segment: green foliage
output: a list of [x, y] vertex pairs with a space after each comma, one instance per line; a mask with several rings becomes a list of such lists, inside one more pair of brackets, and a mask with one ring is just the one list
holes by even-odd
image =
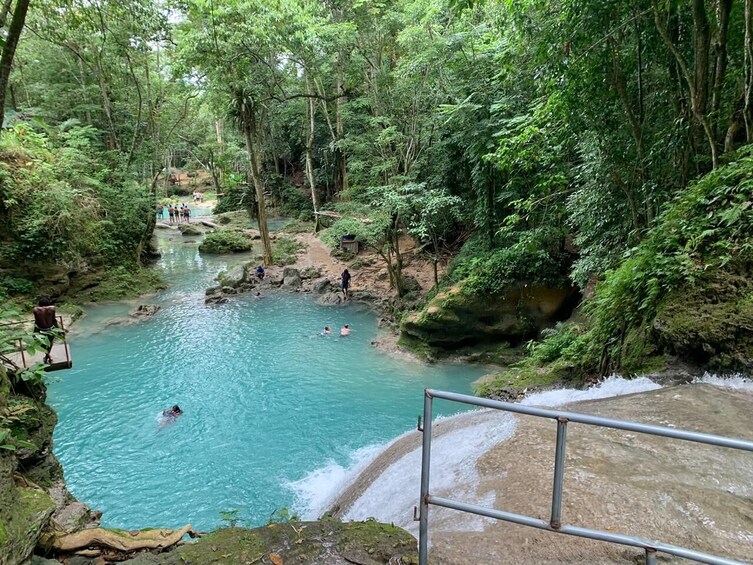
[[305, 249], [305, 245], [295, 239], [283, 237], [278, 237], [273, 243], [273, 259], [275, 264], [280, 265], [287, 265], [295, 263], [297, 259], [297, 254], [301, 252]]
[[363, 221], [352, 217], [344, 217], [339, 219], [330, 227], [320, 232], [320, 238], [329, 248], [338, 248], [343, 236], [348, 235], [354, 235], [358, 240], [363, 240], [367, 233], [367, 228]]
[[704, 285], [715, 272], [749, 272], [753, 266], [753, 215], [750, 210], [753, 200], [753, 184], [749, 181], [753, 173], [753, 156], [747, 149], [733, 162], [705, 176], [677, 197], [663, 212], [656, 227], [650, 231], [645, 240], [630, 252], [618, 268], [608, 273], [604, 281], [597, 286], [596, 292], [587, 312], [592, 323], [591, 338], [597, 344], [607, 344], [612, 359], [619, 359], [627, 336], [631, 331], [648, 331], [664, 300], [685, 288]]
[[33, 282], [25, 278], [21, 277], [7, 276], [0, 280], [0, 293], [11, 295], [29, 295], [33, 292], [34, 286]]
[[554, 230], [541, 229], [507, 234], [500, 248], [487, 249], [485, 243], [480, 237], [475, 237], [467, 242], [451, 266], [450, 274], [453, 281], [467, 280], [463, 292], [472, 293], [499, 294], [510, 286], [517, 285], [537, 284], [562, 287], [567, 285], [567, 277], [569, 256], [561, 248], [562, 236]]
[[252, 241], [239, 232], [227, 230], [222, 230], [208, 234], [199, 247], [199, 251], [203, 253], [219, 254], [228, 253], [235, 253], [249, 251], [253, 248]]

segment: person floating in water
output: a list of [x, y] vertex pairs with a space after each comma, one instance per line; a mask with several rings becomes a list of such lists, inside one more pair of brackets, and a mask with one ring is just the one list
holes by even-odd
[[52, 364], [51, 352], [55, 335], [54, 331], [58, 326], [57, 318], [55, 308], [47, 297], [39, 297], [38, 306], [33, 308], [34, 322], [34, 332], [39, 334], [45, 338], [47, 342], [44, 346], [45, 355], [43, 361], [45, 364]]
[[324, 330], [322, 331], [320, 335], [325, 336], [327, 336], [331, 334], [331, 329], [329, 326], [325, 326]]
[[343, 328], [340, 331], [340, 336], [343, 337], [350, 335], [351, 329], [350, 331], [349, 324], [345, 324]]
[[161, 415], [162, 419], [161, 426], [163, 426], [173, 422], [183, 413], [182, 409], [176, 404], [172, 408], [162, 411]]
[[350, 273], [346, 268], [341, 275], [341, 287], [344, 295], [344, 299], [348, 301], [349, 295], [349, 288], [351, 277]]

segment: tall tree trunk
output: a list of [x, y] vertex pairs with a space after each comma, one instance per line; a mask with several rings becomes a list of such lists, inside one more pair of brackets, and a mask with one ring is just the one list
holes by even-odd
[[732, 0], [718, 0], [717, 13], [718, 28], [717, 37], [714, 46], [715, 57], [711, 109], [711, 114], [714, 121], [715, 136], [718, 138], [718, 130], [722, 118], [719, 114], [720, 110], [728, 62], [727, 43], [728, 45], [728, 34], [732, 4]]
[[694, 74], [691, 75], [688, 65], [684, 57], [670, 37], [666, 25], [661, 21], [660, 9], [656, 0], [652, 0], [656, 28], [665, 44], [676, 60], [690, 93], [691, 107], [694, 117], [705, 133], [709, 144], [713, 169], [717, 168], [719, 163], [717, 145], [714, 131], [706, 113], [708, 94], [708, 50], [710, 43], [709, 27], [704, 4], [704, 0], [693, 0], [694, 38], [693, 42], [694, 48], [695, 65]]
[[271, 244], [266, 217], [264, 187], [261, 173], [260, 162], [254, 142], [258, 135], [256, 120], [253, 108], [249, 106], [242, 93], [236, 93], [240, 103], [240, 109], [241, 125], [246, 146], [251, 174], [256, 196], [257, 216], [263, 247], [263, 261], [266, 266], [271, 265], [273, 261]]
[[315, 127], [315, 101], [308, 73], [306, 73], [305, 82], [307, 97], [307, 121], [308, 129], [305, 147], [305, 166], [307, 179], [310, 187], [313, 208], [315, 221], [315, 233], [319, 231], [319, 227], [320, 219], [318, 214], [319, 210], [313, 166], [313, 157], [312, 157], [314, 141]]
[[23, 29], [30, 0], [18, 0], [14, 11], [0, 59], [0, 128], [4, 120], [5, 104], [6, 94], [13, 61], [18, 42]]
[[744, 50], [745, 72], [744, 99], [744, 121], [746, 129], [746, 140], [748, 143], [753, 142], [753, 0], [745, 0], [745, 27]]
[[344, 94], [344, 78], [343, 65], [341, 60], [341, 56], [338, 52], [337, 63], [336, 94], [337, 96], [335, 103], [335, 124], [336, 132], [335, 155], [335, 164], [336, 168], [335, 177], [335, 193], [341, 192], [348, 189], [347, 164], [346, 158], [342, 150], [337, 143], [343, 139], [344, 135], [343, 110], [343, 105], [345, 101]]

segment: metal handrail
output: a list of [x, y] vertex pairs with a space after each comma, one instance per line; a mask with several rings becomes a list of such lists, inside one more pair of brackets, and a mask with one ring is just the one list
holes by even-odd
[[[646, 565], [657, 564], [657, 552], [665, 553], [702, 563], [717, 565], [745, 565], [741, 562], [686, 548], [626, 535], [562, 524], [561, 519], [567, 424], [573, 422], [640, 433], [753, 452], [753, 442], [744, 440], [606, 418], [584, 414], [533, 407], [481, 398], [450, 392], [425, 389], [423, 426], [419, 418], [419, 430], [423, 432], [421, 486], [419, 520], [419, 565], [428, 565], [428, 509], [431, 504], [554, 532], [645, 549]], [[432, 417], [433, 398], [441, 399], [537, 417], [552, 419], [557, 422], [557, 429], [551, 515], [549, 521], [431, 495], [429, 490]]]

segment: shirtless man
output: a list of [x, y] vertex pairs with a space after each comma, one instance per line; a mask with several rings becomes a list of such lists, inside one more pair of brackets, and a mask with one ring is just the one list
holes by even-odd
[[53, 330], [58, 327], [55, 308], [48, 298], [43, 297], [38, 300], [38, 306], [34, 307], [33, 312], [35, 323], [34, 332], [42, 335], [46, 338], [48, 343], [44, 348], [45, 350], [44, 363], [50, 364], [52, 362], [51, 357], [51, 351], [54, 339], [54, 335]]

